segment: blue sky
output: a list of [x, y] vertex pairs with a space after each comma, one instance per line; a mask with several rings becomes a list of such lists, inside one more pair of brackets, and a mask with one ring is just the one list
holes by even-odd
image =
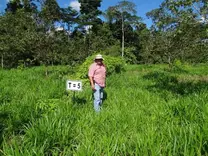
[[[143, 22], [146, 23], [148, 27], [151, 25], [151, 20], [146, 18], [145, 14], [153, 9], [160, 7], [158, 6], [165, 0], [128, 0], [136, 4], [137, 8], [137, 15], [143, 18]], [[76, 8], [77, 9], [79, 8], [79, 4], [78, 4], [77, 0], [57, 0], [58, 4], [62, 7], [65, 7], [70, 5]], [[113, 6], [117, 4], [120, 0], [102, 0], [102, 4], [101, 5], [100, 10], [105, 11], [109, 6]], [[8, 0], [0, 0], [0, 10], [1, 12], [5, 9], [7, 1], [10, 1]]]
[[[146, 17], [146, 13], [150, 11], [159, 7], [159, 5], [165, 0], [127, 0], [133, 2], [137, 7], [137, 15], [143, 18], [143, 22], [147, 24], [148, 27], [151, 26], [151, 20]], [[100, 10], [105, 11], [109, 6], [113, 6], [117, 4], [117, 3], [122, 0], [102, 0], [102, 1], [101, 5]], [[62, 6], [66, 6], [68, 5], [75, 6], [77, 9], [78, 5], [77, 0], [57, 0], [57, 2]]]

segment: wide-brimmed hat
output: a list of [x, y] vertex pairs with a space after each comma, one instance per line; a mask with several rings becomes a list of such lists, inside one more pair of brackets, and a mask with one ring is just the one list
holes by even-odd
[[99, 59], [104, 60], [104, 59], [101, 54], [98, 54], [96, 55], [94, 60], [95, 60]]

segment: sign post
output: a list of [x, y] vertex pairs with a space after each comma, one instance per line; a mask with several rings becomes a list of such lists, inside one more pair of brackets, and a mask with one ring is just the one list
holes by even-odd
[[82, 82], [81, 81], [71, 80], [67, 80], [66, 85], [66, 90], [70, 90], [74, 92], [73, 95], [73, 99], [72, 97], [73, 104], [75, 101], [75, 91], [82, 91]]

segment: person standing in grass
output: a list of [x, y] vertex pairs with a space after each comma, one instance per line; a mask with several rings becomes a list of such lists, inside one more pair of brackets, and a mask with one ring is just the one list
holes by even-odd
[[106, 74], [106, 68], [104, 64], [103, 63], [104, 60], [101, 54], [97, 54], [94, 60], [94, 63], [90, 65], [88, 73], [89, 78], [91, 87], [93, 91], [94, 101], [94, 110], [97, 112], [99, 112], [101, 107], [103, 95], [103, 91], [105, 86]]

